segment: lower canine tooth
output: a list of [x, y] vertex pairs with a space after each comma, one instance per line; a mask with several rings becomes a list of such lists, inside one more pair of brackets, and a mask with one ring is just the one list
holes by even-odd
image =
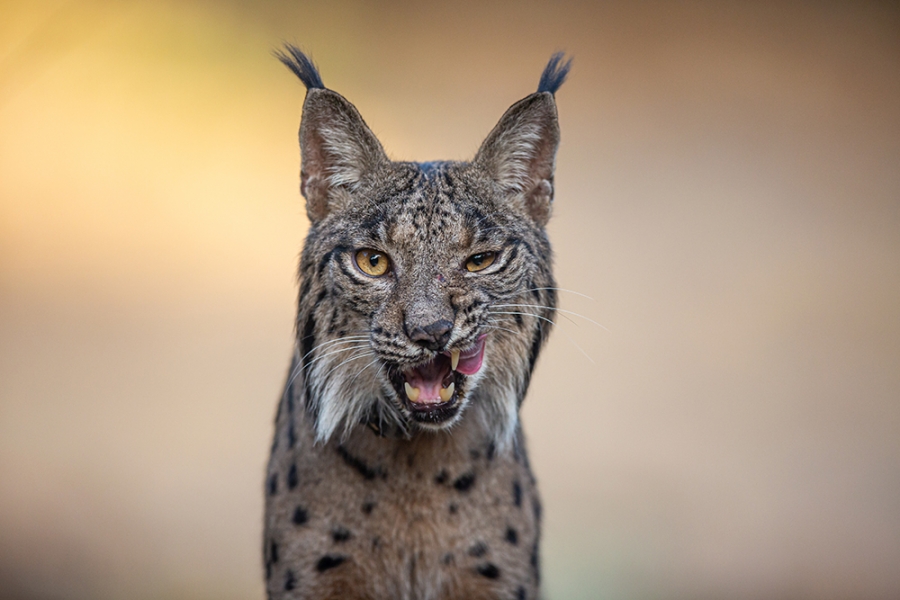
[[455, 349], [451, 351], [451, 369], [456, 370], [459, 361], [460, 353], [459, 349]]
[[455, 389], [455, 383], [451, 382], [447, 388], [441, 388], [439, 395], [442, 401], [445, 402], [449, 401], [452, 396]]
[[[420, 393], [420, 389], [412, 386], [407, 382], [405, 382], [405, 390], [408, 397], [410, 401], [415, 402], [418, 400]], [[442, 389], [441, 393], [442, 395], [443, 391]]]

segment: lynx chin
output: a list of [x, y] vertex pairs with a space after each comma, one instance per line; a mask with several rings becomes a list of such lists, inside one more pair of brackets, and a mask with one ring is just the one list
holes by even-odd
[[539, 597], [541, 506], [519, 422], [519, 410], [555, 313], [556, 291], [546, 230], [554, 195], [554, 168], [560, 133], [554, 96], [572, 65], [560, 52], [552, 57], [541, 75], [537, 91], [510, 106], [470, 162], [440, 161], [418, 163], [391, 161], [352, 103], [324, 86], [315, 64], [297, 48], [288, 45], [276, 55], [307, 86], [299, 134], [302, 164], [300, 179], [310, 225], [300, 261], [295, 350], [278, 410], [265, 487], [264, 559], [269, 599], [533, 599]]

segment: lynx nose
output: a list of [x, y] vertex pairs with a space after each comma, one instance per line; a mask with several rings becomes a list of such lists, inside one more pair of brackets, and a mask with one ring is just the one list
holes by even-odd
[[453, 323], [446, 319], [442, 319], [428, 325], [422, 326], [417, 326], [408, 331], [408, 335], [411, 340], [417, 344], [430, 350], [437, 350], [445, 345], [449, 339]]

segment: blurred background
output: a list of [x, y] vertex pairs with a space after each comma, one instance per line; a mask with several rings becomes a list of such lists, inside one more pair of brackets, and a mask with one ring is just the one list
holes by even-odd
[[298, 43], [318, 61], [325, 83], [354, 102], [395, 159], [469, 158], [506, 108], [532, 91], [550, 54], [561, 48], [576, 56], [570, 79], [557, 95], [562, 132], [552, 233], [559, 286], [587, 296], [562, 293], [562, 308], [589, 317], [563, 316], [541, 360], [523, 414], [546, 509], [543, 561], [547, 599], [884, 599], [900, 597], [900, 10], [896, 3], [445, 2], [102, 2], [0, 1], [0, 599], [5, 600], [141, 600], [262, 599], [261, 527], [263, 475], [275, 406], [291, 352], [296, 260], [308, 225], [298, 190], [299, 153], [296, 138], [304, 87], [269, 53], [283, 41]]

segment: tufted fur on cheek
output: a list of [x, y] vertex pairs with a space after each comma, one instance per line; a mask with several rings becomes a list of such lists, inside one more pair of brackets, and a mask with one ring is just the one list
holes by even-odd
[[299, 135], [302, 161], [301, 176], [301, 191], [307, 202], [307, 212], [311, 222], [316, 223], [328, 215], [345, 207], [352, 191], [356, 190], [366, 177], [372, 177], [389, 162], [382, 146], [354, 106], [339, 94], [331, 90], [314, 88], [308, 91], [304, 105]]

